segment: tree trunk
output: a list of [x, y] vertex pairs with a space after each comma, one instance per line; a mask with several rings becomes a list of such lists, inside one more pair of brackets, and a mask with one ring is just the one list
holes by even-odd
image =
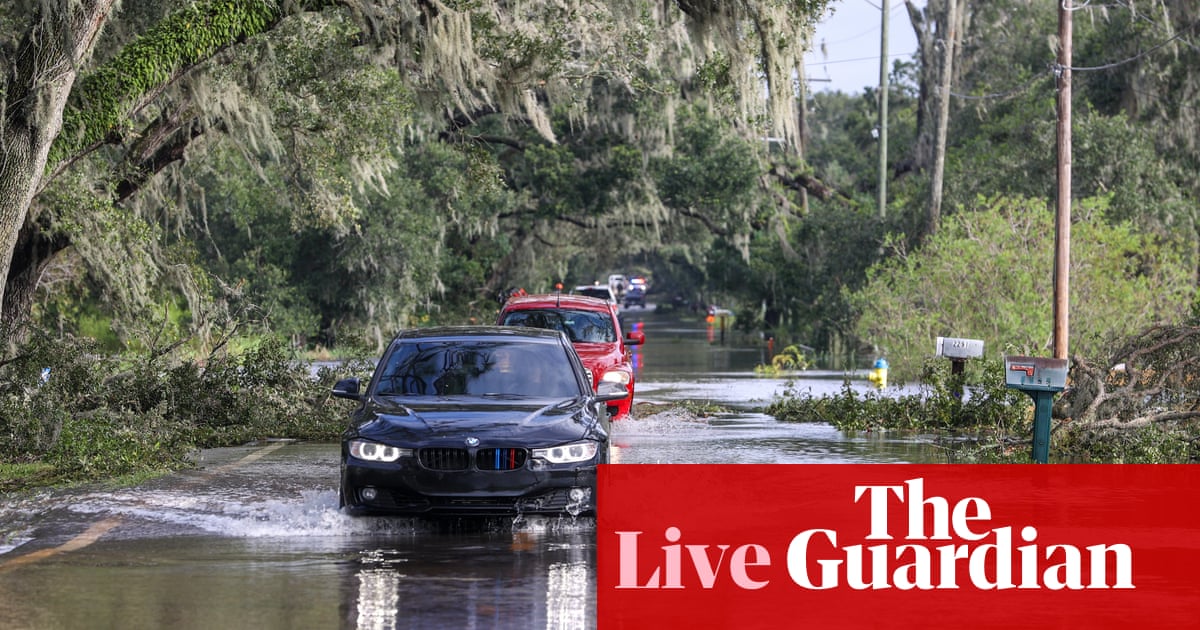
[[41, 276], [56, 254], [70, 245], [70, 239], [64, 235], [50, 235], [45, 226], [28, 220], [20, 232], [6, 279], [6, 289], [0, 311], [0, 324], [11, 330], [8, 326], [23, 321], [29, 314]]
[[937, 230], [940, 219], [943, 194], [943, 179], [951, 94], [951, 87], [953, 83], [953, 64], [959, 23], [957, 6], [957, 0], [947, 0], [945, 16], [943, 22], [950, 27], [945, 30], [942, 49], [943, 57], [940, 69], [940, 86], [937, 92], [939, 109], [936, 130], [936, 137], [933, 172], [931, 176], [930, 204], [923, 238], [928, 238], [934, 235]]
[[936, 158], [936, 128], [939, 102], [937, 96], [942, 80], [941, 71], [946, 50], [942, 47], [942, 39], [953, 30], [956, 34], [956, 45], [960, 47], [970, 8], [970, 0], [956, 0], [956, 11], [955, 26], [948, 23], [949, 0], [929, 0], [924, 9], [917, 8], [911, 0], [906, 0], [906, 9], [917, 40], [917, 55], [919, 59], [916, 139], [912, 157], [912, 170], [925, 171], [932, 167]]
[[934, 73], [939, 64], [935, 61], [936, 41], [934, 11], [945, 0], [930, 0], [924, 11], [916, 7], [911, 0], [906, 0], [906, 7], [917, 41], [917, 52], [919, 59], [916, 137], [912, 158], [912, 168], [916, 171], [924, 171], [932, 166], [934, 151], [934, 129], [931, 121], [935, 121], [933, 87], [936, 77]]
[[[21, 230], [29, 221], [30, 206], [34, 197], [41, 188], [51, 146], [61, 130], [64, 110], [80, 66], [93, 47], [101, 29], [116, 0], [73, 0], [69, 2], [43, 3], [12, 61], [13, 70], [4, 86], [5, 102], [0, 127], [0, 146], [4, 146], [4, 157], [0, 162], [0, 278], [12, 278], [14, 253], [19, 243]], [[10, 315], [9, 306], [29, 296], [12, 301], [6, 297], [7, 287], [0, 287], [0, 315], [6, 324]], [[17, 270], [17, 276], [24, 277], [26, 270]]]

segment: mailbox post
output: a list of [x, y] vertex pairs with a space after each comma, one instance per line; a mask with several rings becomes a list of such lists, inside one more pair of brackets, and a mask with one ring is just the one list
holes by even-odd
[[1032, 457], [1036, 463], [1048, 463], [1052, 403], [1054, 394], [1065, 389], [1069, 364], [1066, 359], [1018, 356], [1005, 356], [1005, 368], [1006, 387], [1023, 390], [1033, 399], [1035, 406]]
[[951, 359], [951, 374], [955, 376], [957, 389], [954, 393], [960, 400], [963, 396], [961, 381], [967, 359], [983, 357], [984, 351], [984, 341], [975, 339], [940, 337], [936, 338], [935, 355]]

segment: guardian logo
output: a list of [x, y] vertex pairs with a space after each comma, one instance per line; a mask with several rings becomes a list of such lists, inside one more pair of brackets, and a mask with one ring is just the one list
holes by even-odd
[[1200, 529], [1194, 525], [1200, 508], [1200, 468], [1181, 466], [965, 465], [618, 465], [601, 465], [597, 521], [600, 627], [697, 626], [728, 627], [947, 628], [978, 627], [1197, 627], [1188, 610], [1200, 610], [1200, 579], [1188, 568], [1200, 563]]
[[[1132, 588], [1132, 551], [1127, 544], [1095, 544], [1082, 549], [1070, 544], [1037, 545], [1037, 528], [1029, 525], [1021, 527], [1019, 537], [1025, 544], [1014, 547], [1013, 525], [985, 529], [992, 518], [989, 504], [980, 497], [968, 497], [951, 506], [943, 496], [924, 497], [924, 480], [919, 478], [896, 485], [855, 487], [854, 503], [865, 499], [871, 507], [868, 541], [895, 541], [888, 524], [889, 496], [906, 509], [908, 524], [902, 544], [857, 544], [839, 547], [837, 530], [823, 528], [809, 529], [794, 535], [785, 552], [788, 576], [797, 587], [814, 590], [834, 589], [844, 585], [856, 590], [898, 588], [903, 590], [959, 589], [961, 580], [978, 589], [1035, 589]], [[662, 546], [662, 559], [644, 582], [637, 579], [640, 531], [618, 531], [620, 568], [618, 588], [681, 588], [685, 563], [697, 576], [700, 588], [714, 588], [719, 571], [726, 571], [731, 582], [739, 588], [754, 590], [768, 585], [768, 579], [754, 579], [750, 574], [766, 575], [757, 568], [772, 566], [772, 553], [762, 544], [680, 544], [682, 531], [674, 526], [666, 528], [664, 539], [672, 544]], [[930, 548], [927, 541], [948, 541]], [[1017, 565], [1016, 578], [1013, 571], [1014, 557]], [[1107, 575], [1115, 575], [1111, 585]]]

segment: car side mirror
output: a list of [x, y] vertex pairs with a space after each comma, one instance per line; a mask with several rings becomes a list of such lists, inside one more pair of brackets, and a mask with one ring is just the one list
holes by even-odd
[[628, 396], [628, 392], [623, 385], [606, 381], [602, 381], [597, 388], [595, 399], [600, 402], [610, 402], [622, 400]]
[[638, 331], [633, 331], [626, 333], [626, 345], [642, 345], [645, 341], [645, 336], [644, 332]]
[[332, 389], [332, 396], [340, 398], [344, 398], [358, 401], [362, 399], [360, 391], [360, 380], [357, 378], [348, 378], [337, 381]]

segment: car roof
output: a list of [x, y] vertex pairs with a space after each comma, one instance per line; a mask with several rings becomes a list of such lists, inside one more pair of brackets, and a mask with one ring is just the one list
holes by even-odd
[[552, 330], [535, 328], [492, 325], [477, 325], [473, 326], [446, 326], [406, 329], [399, 332], [392, 341], [415, 339], [453, 339], [499, 337], [511, 340], [525, 339], [535, 342], [558, 341], [566, 340], [562, 332]]
[[581, 295], [571, 294], [539, 294], [512, 298], [505, 303], [503, 309], [510, 310], [541, 308], [563, 308], [611, 313], [613, 307], [611, 302], [604, 299]]

